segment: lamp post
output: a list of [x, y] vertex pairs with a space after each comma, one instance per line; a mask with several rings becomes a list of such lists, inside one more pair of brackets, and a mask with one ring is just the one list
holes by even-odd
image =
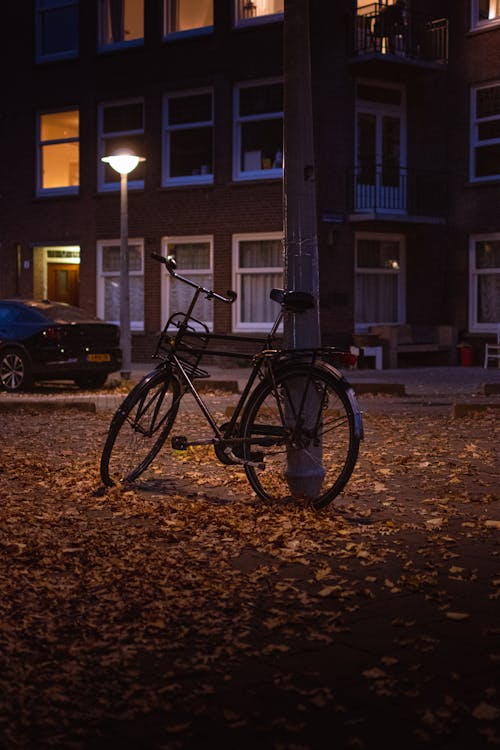
[[140, 161], [145, 161], [144, 157], [138, 156], [128, 149], [120, 149], [113, 154], [100, 160], [110, 165], [120, 176], [120, 347], [122, 351], [122, 364], [121, 377], [126, 380], [130, 379], [131, 371], [131, 343], [130, 310], [129, 269], [128, 232], [127, 175], [135, 169]]

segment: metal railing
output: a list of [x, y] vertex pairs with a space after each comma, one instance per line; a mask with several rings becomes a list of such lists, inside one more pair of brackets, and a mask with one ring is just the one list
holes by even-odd
[[443, 173], [405, 168], [398, 168], [381, 165], [372, 167], [360, 167], [350, 170], [348, 180], [348, 193], [350, 197], [350, 210], [356, 212], [365, 212], [440, 217], [445, 216], [447, 209], [447, 176]]
[[377, 54], [445, 64], [448, 60], [448, 18], [431, 19], [420, 14], [411, 13], [394, 5], [384, 6], [375, 3], [364, 8], [356, 15], [354, 34], [354, 54], [361, 56], [368, 54]]

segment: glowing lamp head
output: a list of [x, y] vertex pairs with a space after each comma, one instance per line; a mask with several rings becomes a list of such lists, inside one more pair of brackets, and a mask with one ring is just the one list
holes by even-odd
[[134, 170], [140, 162], [145, 161], [145, 158], [136, 155], [131, 151], [127, 149], [120, 149], [110, 156], [102, 157], [101, 161], [108, 164], [117, 172], [121, 175], [128, 174]]

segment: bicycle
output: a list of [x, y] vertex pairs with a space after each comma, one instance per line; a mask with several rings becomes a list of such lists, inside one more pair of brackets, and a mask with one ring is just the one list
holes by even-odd
[[[242, 466], [253, 490], [264, 501], [302, 500], [316, 508], [325, 507], [341, 492], [354, 470], [363, 433], [362, 417], [352, 388], [333, 362], [347, 353], [333, 347], [292, 350], [280, 349], [275, 342], [284, 315], [298, 315], [315, 305], [314, 297], [309, 293], [273, 289], [269, 297], [280, 305], [275, 322], [265, 339], [210, 333], [207, 325], [192, 315], [199, 297], [228, 304], [235, 302], [236, 293], [218, 294], [177, 273], [174, 258], [153, 254], [153, 258], [164, 264], [172, 279], [195, 289], [186, 311], [172, 314], [160, 334], [154, 356], [160, 362], [129, 393], [113, 416], [102, 453], [100, 468], [102, 481], [107, 486], [132, 483], [150, 467], [159, 473], [166, 471], [163, 448], [178, 418], [188, 422], [179, 410], [185, 396], [190, 393], [210, 429], [211, 437], [200, 437], [198, 424], [192, 436], [173, 435], [170, 445], [174, 455], [193, 446], [212, 445], [218, 460], [227, 465]], [[209, 377], [209, 372], [199, 365], [207, 355], [246, 358], [251, 362], [250, 374], [228, 422], [219, 424], [195, 386], [196, 379]], [[211, 349], [208, 344], [217, 340], [260, 343], [257, 354], [246, 354]], [[157, 467], [162, 452], [163, 467]]]

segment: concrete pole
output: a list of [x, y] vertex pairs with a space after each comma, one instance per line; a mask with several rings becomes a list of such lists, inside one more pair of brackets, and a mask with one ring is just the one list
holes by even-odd
[[130, 311], [129, 266], [128, 239], [128, 216], [127, 193], [127, 174], [122, 172], [120, 183], [120, 345], [122, 352], [122, 362], [121, 377], [127, 381], [131, 375], [131, 344]]
[[[309, 0], [285, 0], [284, 31], [284, 217], [285, 239], [285, 288], [310, 292], [316, 301], [315, 308], [296, 315], [286, 315], [284, 325], [284, 343], [286, 348], [296, 349], [320, 346], [321, 342], [319, 311], [319, 274], [312, 103], [309, 27]], [[319, 495], [324, 472], [321, 462], [321, 445], [311, 450], [291, 450], [288, 454], [287, 479], [294, 496], [313, 499]], [[308, 404], [312, 421], [318, 409], [317, 397], [311, 393]], [[300, 399], [301, 393], [293, 395], [294, 400]]]

